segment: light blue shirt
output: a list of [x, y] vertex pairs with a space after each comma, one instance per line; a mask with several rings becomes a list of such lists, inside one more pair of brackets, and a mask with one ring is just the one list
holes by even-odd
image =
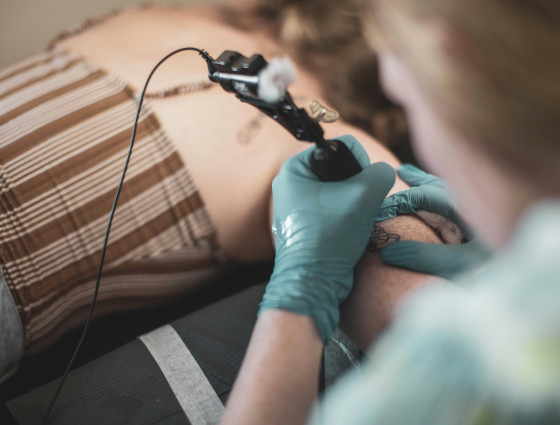
[[419, 291], [403, 303], [392, 327], [369, 354], [370, 360], [364, 368], [347, 376], [327, 394], [325, 399], [315, 411], [310, 424], [378, 425], [547, 424], [560, 424], [560, 201], [542, 202], [530, 210], [519, 226], [509, 244], [489, 267], [476, 275], [466, 276], [456, 285], [434, 285]]

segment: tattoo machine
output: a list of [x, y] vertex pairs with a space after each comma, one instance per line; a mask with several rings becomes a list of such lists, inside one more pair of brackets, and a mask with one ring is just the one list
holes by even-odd
[[[322, 181], [336, 181], [343, 180], [360, 172], [362, 168], [345, 144], [337, 140], [325, 140], [323, 136], [324, 132], [318, 121], [334, 121], [339, 116], [336, 112], [328, 110], [317, 101], [312, 101], [311, 108], [314, 116], [310, 117], [304, 109], [297, 107], [286, 89], [295, 77], [295, 71], [288, 59], [276, 59], [268, 63], [259, 53], [247, 58], [238, 52], [226, 50], [217, 59], [207, 58], [210, 80], [220, 84], [224, 90], [234, 93], [239, 100], [252, 105], [282, 125], [298, 140], [315, 143], [311, 161], [313, 171]], [[335, 116], [330, 120], [328, 115]]]

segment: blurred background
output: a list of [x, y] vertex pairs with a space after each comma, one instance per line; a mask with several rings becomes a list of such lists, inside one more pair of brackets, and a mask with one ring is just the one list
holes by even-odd
[[97, 16], [115, 9], [131, 7], [147, 4], [160, 5], [184, 5], [200, 3], [223, 3], [227, 0], [154, 0], [147, 2], [143, 0], [0, 0], [0, 69], [30, 55], [41, 51], [60, 31], [79, 24], [88, 18]]

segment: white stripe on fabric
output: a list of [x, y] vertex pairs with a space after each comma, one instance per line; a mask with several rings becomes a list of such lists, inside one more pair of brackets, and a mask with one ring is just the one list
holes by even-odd
[[17, 89], [17, 88], [22, 86], [35, 79], [43, 77], [52, 72], [60, 71], [64, 67], [68, 65], [71, 61], [76, 59], [77, 57], [73, 55], [64, 55], [66, 56], [53, 57], [47, 62], [40, 64], [34, 66], [25, 71], [19, 72], [13, 75], [9, 78], [1, 82], [0, 83], [0, 96], [11, 90]]
[[[19, 269], [40, 268], [43, 275], [47, 276], [65, 267], [75, 261], [80, 260], [98, 251], [104, 236], [104, 230], [109, 212], [107, 210], [107, 215], [103, 215], [87, 224], [41, 248], [34, 251], [32, 256], [23, 257], [13, 261], [7, 261], [5, 266], [11, 266], [17, 262]], [[172, 180], [174, 175], [163, 181], [163, 185], [151, 187], [128, 202], [124, 202], [116, 212], [114, 221], [115, 225], [111, 233], [111, 244], [124, 237], [157, 217], [172, 207], [181, 203], [187, 196], [176, 191], [168, 194], [164, 192], [168, 180]], [[21, 286], [29, 286], [30, 283], [15, 286], [18, 290]], [[190, 236], [187, 232], [184, 236], [190, 242]], [[170, 248], [169, 243], [165, 243], [164, 247]], [[179, 231], [178, 225], [174, 225], [175, 230]], [[61, 256], [62, 252], [66, 252], [66, 256]], [[131, 173], [130, 177], [134, 177], [135, 173]], [[69, 244], [73, 244], [73, 248], [69, 248]]]
[[[195, 243], [191, 239], [185, 240], [184, 238], [189, 234], [180, 234], [175, 226], [150, 239], [145, 243], [136, 248], [132, 253], [128, 253], [110, 263], [106, 263], [105, 268], [110, 269], [115, 267], [127, 261], [134, 261], [140, 257], [144, 263], [150, 257], [157, 261], [155, 258], [159, 255], [168, 255], [162, 252], [168, 250], [173, 251], [187, 249], [184, 245]], [[60, 305], [64, 306], [67, 302], [71, 304], [71, 293], [67, 293], [63, 298], [55, 292], [45, 295], [23, 307], [24, 311], [29, 311], [34, 308], [38, 307], [50, 302], [49, 310], [55, 309]], [[207, 258], [210, 254], [210, 249], [203, 244], [199, 244], [198, 246], [192, 245], [192, 250], [185, 259], [192, 259]], [[75, 286], [75, 290], [85, 287], [90, 284]], [[102, 281], [102, 286], [107, 285], [105, 276]], [[30, 324], [35, 322], [33, 316], [29, 321]], [[22, 285], [17, 287], [32, 285], [34, 282], [30, 284]], [[166, 256], [161, 261], [166, 261]], [[21, 277], [17, 273], [15, 277]], [[30, 272], [34, 271], [30, 268]]]
[[78, 63], [68, 69], [60, 72], [48, 78], [32, 84], [21, 89], [3, 99], [0, 103], [0, 113], [5, 114], [20, 107], [33, 100], [85, 78], [95, 72], [95, 69], [90, 66], [83, 63]]
[[198, 364], [180, 337], [172, 326], [166, 325], [139, 338], [150, 352], [160, 368], [182, 408], [192, 425], [204, 425], [217, 424], [222, 416], [224, 409], [223, 405]]
[[[5, 262], [6, 268], [16, 264], [19, 268], [30, 272], [35, 269], [40, 270], [43, 276], [52, 274], [73, 263], [98, 252], [104, 238], [104, 232], [95, 229], [102, 229], [108, 218], [101, 217], [64, 238], [34, 252], [32, 256], [24, 257], [15, 261]], [[124, 203], [116, 213], [109, 247], [113, 244], [117, 244], [120, 239], [126, 237], [132, 232], [156, 217], [167, 209], [168, 205], [161, 203], [149, 206], [147, 202], [142, 203], [142, 199], [135, 199], [134, 202]], [[16, 289], [32, 286], [33, 282], [23, 281], [15, 285]], [[11, 275], [14, 280], [20, 275], [15, 270]], [[67, 249], [68, 244], [73, 244], [74, 251]], [[189, 233], [182, 235], [190, 241]], [[175, 248], [167, 243], [167, 248]], [[177, 231], [177, 227], [173, 226], [173, 231]], [[153, 190], [157, 192], [157, 187]], [[129, 203], [131, 208], [127, 207]]]
[[[0, 146], [8, 145], [17, 141], [28, 134], [79, 109], [85, 108], [99, 101], [105, 100], [107, 97], [118, 94], [124, 89], [125, 83], [118, 81], [115, 77], [109, 76], [104, 76], [92, 82], [51, 100], [43, 103], [0, 126]], [[29, 124], [25, 127], [21, 126], [21, 122]], [[8, 102], [5, 98], [3, 102]], [[13, 95], [17, 96], [18, 92]]]
[[[84, 151], [96, 146], [102, 141], [106, 140], [124, 131], [131, 129], [134, 119], [136, 104], [129, 102], [118, 105], [79, 123], [43, 141], [10, 161], [5, 162], [5, 167], [11, 171], [12, 179], [20, 184], [33, 177], [47, 164], [52, 167], [65, 160]], [[142, 114], [139, 123], [144, 120], [148, 114]]]
[[[19, 238], [22, 234], [20, 229], [11, 228], [11, 216], [17, 216], [19, 220], [26, 223], [25, 233], [29, 234], [49, 221], [77, 210], [106, 192], [112, 193], [117, 186], [126, 152], [121, 151], [95, 166], [95, 173], [90, 169], [49, 190], [37, 197], [8, 212], [5, 217], [0, 218], [0, 228], [5, 227], [3, 237], [4, 242]], [[153, 167], [157, 160], [161, 161], [168, 158], [161, 159], [154, 156], [167, 152], [153, 150], [140, 149], [135, 152], [135, 163], [131, 165], [127, 178], [129, 180], [139, 175]], [[173, 195], [173, 201], [186, 198], [195, 192], [195, 188], [188, 187], [181, 193]], [[179, 173], [175, 173], [159, 184], [159, 189], [170, 186]], [[144, 145], [148, 148], [153, 139], [151, 136], [137, 141], [140, 148]], [[7, 190], [0, 188], [0, 194]], [[61, 202], [62, 198], [66, 203]]]
[[[46, 59], [50, 60], [56, 57], [52, 53], [47, 51], [44, 51], [37, 54], [5, 68], [0, 71], [0, 79], [5, 77], [10, 74], [14, 73], [19, 70], [23, 69], [26, 67], [42, 61]], [[57, 52], [52, 52], [56, 55], [63, 54], [59, 51]]]

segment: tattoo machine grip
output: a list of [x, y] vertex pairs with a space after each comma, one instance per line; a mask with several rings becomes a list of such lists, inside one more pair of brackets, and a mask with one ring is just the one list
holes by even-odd
[[360, 172], [362, 168], [348, 147], [343, 143], [337, 140], [328, 140], [325, 145], [321, 146], [317, 144], [312, 152], [311, 161], [312, 171], [323, 181], [337, 181], [344, 180]]

